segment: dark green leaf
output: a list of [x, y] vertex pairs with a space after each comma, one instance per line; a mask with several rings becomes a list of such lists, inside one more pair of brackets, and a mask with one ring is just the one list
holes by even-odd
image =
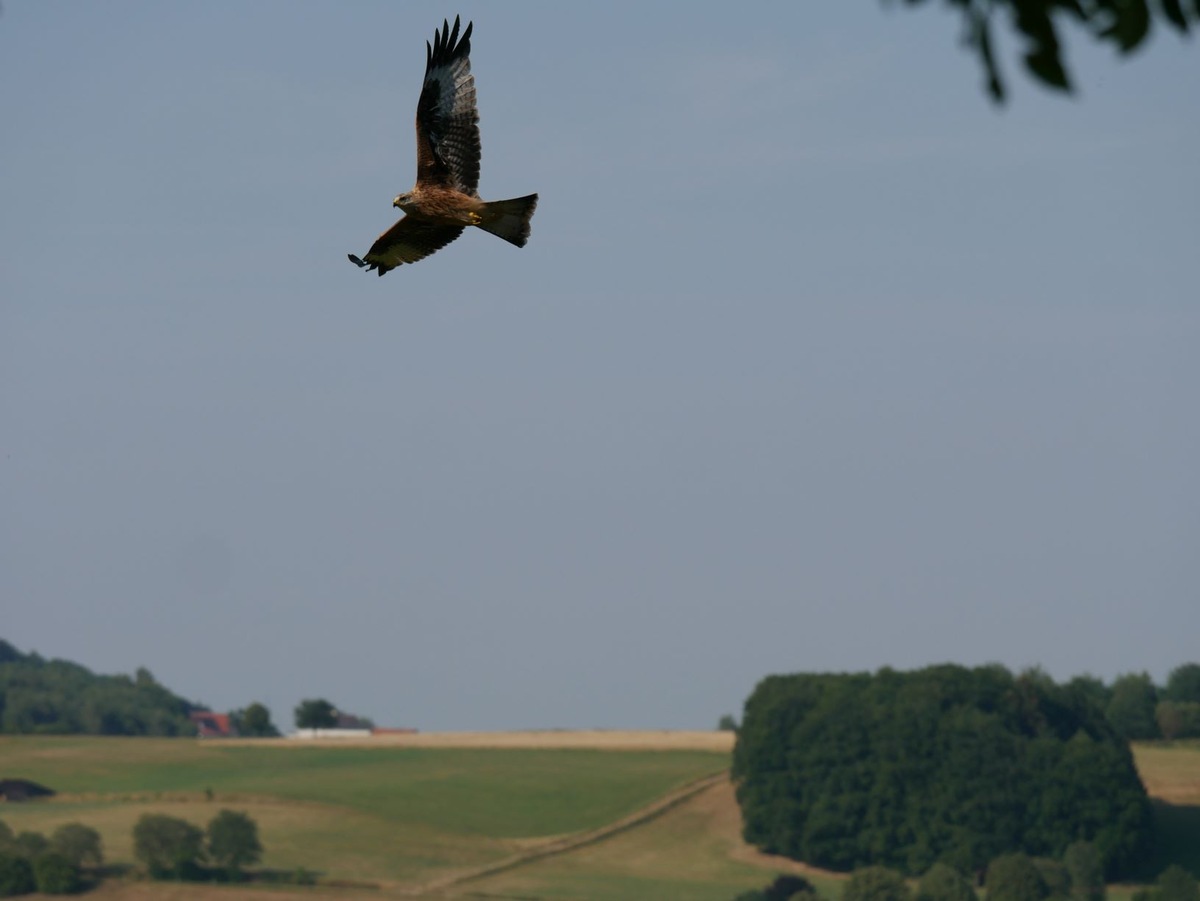
[[1179, 0], [1161, 0], [1163, 11], [1168, 20], [1177, 28], [1185, 34], [1188, 30], [1188, 22]]
[[1068, 11], [1081, 21], [1087, 21], [1087, 14], [1081, 4], [1076, 0], [1057, 0], [1057, 6]]
[[1025, 59], [1026, 65], [1036, 77], [1048, 86], [1065, 91], [1072, 91], [1067, 75], [1056, 50], [1040, 49], [1026, 54]]
[[977, 24], [976, 39], [984, 65], [987, 78], [988, 91], [995, 102], [1000, 103], [1004, 102], [1004, 88], [1000, 78], [992, 47], [989, 24], [986, 18], [982, 18]]
[[1149, 31], [1150, 15], [1145, 0], [1127, 0], [1129, 1], [1111, 7], [1116, 13], [1116, 19], [1112, 26], [1105, 32], [1105, 36], [1116, 40], [1122, 52], [1127, 53], [1136, 48], [1144, 39]]

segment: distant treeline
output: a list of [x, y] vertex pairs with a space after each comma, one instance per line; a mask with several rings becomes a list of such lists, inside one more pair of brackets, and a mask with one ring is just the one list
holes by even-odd
[[977, 872], [995, 857], [1012, 852], [1059, 858], [1072, 842], [1093, 842], [1110, 877], [1126, 875], [1151, 847], [1153, 822], [1150, 804], [1133, 762], [1127, 739], [1161, 738], [1164, 701], [1186, 713], [1200, 706], [1200, 664], [1176, 668], [1166, 688], [1158, 689], [1145, 675], [1123, 676], [1110, 686], [1086, 676], [1060, 686], [1038, 669], [1016, 676], [1000, 665], [974, 668], [946, 665], [905, 673], [884, 669], [875, 674], [802, 674], [767, 677], [748, 699], [735, 750], [733, 768], [747, 841], [765, 850], [836, 870], [883, 864], [916, 876], [941, 860], [965, 872]]
[[176, 695], [158, 683], [147, 669], [139, 668], [133, 677], [125, 675], [96, 675], [83, 666], [63, 660], [46, 660], [35, 653], [24, 654], [0, 638], [0, 733], [47, 734], [154, 735], [160, 736], [193, 735], [196, 731], [188, 716], [191, 711], [202, 708]]
[[1073, 677], [1064, 687], [1087, 697], [1103, 711], [1109, 722], [1120, 735], [1131, 741], [1200, 737], [1200, 663], [1187, 663], [1172, 669], [1164, 686], [1157, 686], [1146, 672], [1120, 675], [1110, 685], [1090, 675]]

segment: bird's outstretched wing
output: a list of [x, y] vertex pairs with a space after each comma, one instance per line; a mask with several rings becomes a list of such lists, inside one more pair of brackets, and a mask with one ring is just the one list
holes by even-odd
[[474, 81], [469, 64], [470, 37], [474, 23], [469, 23], [459, 39], [460, 20], [457, 16], [452, 31], [446, 19], [431, 45], [427, 41], [427, 66], [416, 114], [417, 158], [417, 184], [449, 187], [476, 197], [480, 170], [481, 147]]
[[428, 256], [455, 240], [465, 230], [460, 226], [449, 226], [436, 224], [405, 216], [376, 240], [363, 259], [348, 253], [349, 260], [369, 271], [376, 270], [380, 276], [402, 264], [415, 262]]

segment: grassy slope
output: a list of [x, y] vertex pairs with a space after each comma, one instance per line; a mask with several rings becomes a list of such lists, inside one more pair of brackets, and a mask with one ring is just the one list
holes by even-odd
[[[800, 872], [815, 883], [825, 897], [836, 898], [840, 892], [840, 877], [756, 853], [740, 840], [740, 818], [730, 785], [712, 790], [643, 827], [566, 856], [543, 861], [469, 885], [484, 894], [554, 899], [573, 898], [601, 901], [644, 898], [726, 901], [744, 889], [764, 886], [776, 872]], [[1142, 745], [1134, 748], [1139, 769], [1159, 808], [1161, 835], [1160, 859], [1151, 864], [1151, 875], [1176, 862], [1200, 872], [1200, 742], [1170, 746]], [[1109, 901], [1123, 901], [1132, 895], [1131, 887], [1112, 887]]]
[[[801, 872], [802, 866], [756, 853], [742, 843], [740, 817], [731, 783], [724, 782], [644, 825], [568, 854], [540, 861], [466, 885], [462, 889], [501, 897], [586, 899], [590, 901], [626, 901], [645, 898], [660, 901], [727, 901], [741, 892], [767, 884], [777, 872]], [[808, 877], [836, 894], [837, 878], [805, 872]]]
[[404, 881], [423, 880], [442, 871], [481, 864], [504, 856], [532, 840], [597, 827], [627, 814], [677, 786], [728, 766], [728, 755], [708, 752], [611, 752], [576, 750], [509, 750], [232, 746], [186, 740], [67, 738], [8, 738], [0, 740], [0, 757], [4, 772], [47, 784], [66, 796], [52, 803], [6, 808], [2, 816], [14, 830], [49, 831], [63, 822], [81, 821], [101, 830], [110, 860], [132, 862], [130, 830], [142, 812], [165, 812], [203, 825], [223, 806], [246, 811], [258, 821], [266, 852], [264, 866], [281, 869], [303, 867], [341, 878]]
[[0, 758], [6, 771], [47, 784], [62, 794], [88, 793], [141, 795], [215, 792], [218, 796], [241, 795], [334, 805], [395, 822], [417, 823], [462, 834], [509, 838], [552, 835], [598, 826], [631, 811], [674, 786], [725, 767], [728, 755], [688, 751], [624, 753], [582, 750], [508, 750], [242, 746], [174, 739], [4, 739], [0, 740]]
[[[77, 819], [102, 829], [112, 860], [132, 860], [128, 832], [141, 811], [160, 810], [204, 823], [223, 805], [247, 810], [258, 820], [267, 851], [266, 865], [282, 869], [303, 866], [343, 878], [409, 883], [505, 856], [537, 837], [586, 829], [615, 819], [675, 786], [728, 765], [728, 754], [704, 752], [582, 751], [232, 747], [186, 741], [91, 739], [0, 739], [0, 774], [38, 779], [62, 791], [113, 793], [108, 796], [4, 807], [0, 814], [14, 829], [50, 830], [58, 823]], [[451, 894], [612, 901], [640, 898], [724, 901], [797, 865], [755, 854], [740, 841], [740, 818], [728, 784], [706, 792], [651, 821], [596, 844], [459, 886]], [[1139, 746], [1134, 750], [1146, 785], [1166, 812], [1163, 861], [1200, 865], [1200, 742], [1173, 746]], [[238, 889], [197, 889], [197, 897], [231, 900]], [[837, 897], [836, 877], [809, 874], [828, 896]], [[214, 802], [204, 801], [204, 788], [215, 791]], [[1129, 893], [1120, 889], [1109, 894], [1116, 901]]]

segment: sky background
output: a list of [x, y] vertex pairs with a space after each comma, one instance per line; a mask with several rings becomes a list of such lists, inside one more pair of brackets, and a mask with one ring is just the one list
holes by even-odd
[[[994, 107], [953, 17], [940, 7], [831, 0], [801, 4], [159, 2], [5, 1], [0, 16], [0, 638], [110, 674], [146, 666], [172, 690], [222, 711], [263, 700], [285, 728], [299, 699], [320, 696], [384, 725], [432, 729], [713, 727], [769, 673], [915, 667], [941, 661], [1044, 667], [1055, 678], [1147, 670], [1161, 683], [1174, 665], [1200, 659], [1200, 303], [1196, 259], [1200, 222], [1200, 47], [1163, 31], [1128, 62], [1071, 34], [1066, 54], [1081, 91], [1075, 100], [1044, 93], [1018, 71], [1012, 37], [1001, 43], [1011, 102]], [[491, 199], [541, 192], [531, 240], [522, 251], [475, 229], [428, 260], [375, 278], [348, 263], [397, 218], [390, 199], [414, 182], [413, 118], [428, 37], [455, 10], [476, 21], [472, 49], [484, 150], [480, 193]]]

